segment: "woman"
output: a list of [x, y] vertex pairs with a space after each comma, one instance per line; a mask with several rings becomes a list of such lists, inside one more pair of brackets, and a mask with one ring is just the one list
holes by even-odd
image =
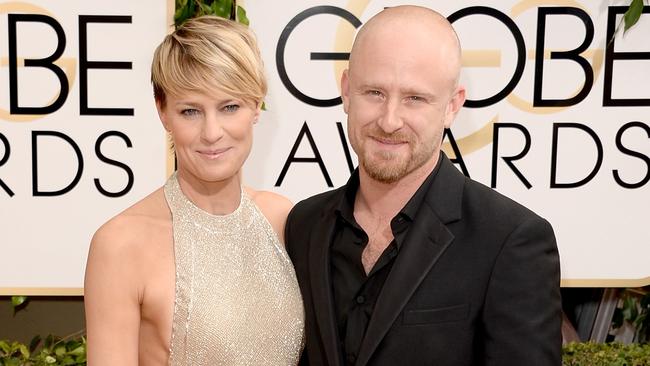
[[240, 170], [251, 149], [253, 124], [257, 121], [267, 88], [258, 47], [252, 34], [243, 25], [216, 17], [201, 17], [190, 20], [166, 38], [156, 50], [152, 66], [152, 80], [156, 104], [161, 121], [173, 140], [177, 161], [177, 171], [165, 185], [103, 225], [93, 237], [86, 270], [85, 293], [89, 365], [296, 365], [303, 341], [303, 309], [295, 274], [282, 244], [285, 218], [292, 204], [284, 198], [269, 192], [258, 192], [242, 186]]

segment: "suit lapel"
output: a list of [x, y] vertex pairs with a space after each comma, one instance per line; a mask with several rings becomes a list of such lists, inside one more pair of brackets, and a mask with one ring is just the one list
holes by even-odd
[[443, 253], [452, 243], [454, 237], [444, 224], [460, 219], [460, 212], [464, 177], [443, 154], [440, 168], [420, 208], [401, 249], [379, 295], [365, 334], [356, 362], [357, 366], [366, 365], [379, 344], [404, 308], [420, 284]]
[[[336, 225], [336, 214], [331, 210], [325, 210], [318, 223], [314, 227], [316, 228], [311, 232], [309, 251], [310, 276], [314, 310], [317, 320], [319, 333], [327, 360], [327, 365], [336, 366], [340, 365], [340, 359], [336, 324], [330, 275], [330, 247], [335, 229]], [[311, 334], [318, 334], [315, 331]]]
[[403, 246], [380, 293], [370, 320], [364, 338], [358, 357], [356, 365], [365, 365], [379, 344], [422, 281], [439, 258], [453, 240], [453, 236], [428, 207], [418, 213], [418, 218], [410, 229]]

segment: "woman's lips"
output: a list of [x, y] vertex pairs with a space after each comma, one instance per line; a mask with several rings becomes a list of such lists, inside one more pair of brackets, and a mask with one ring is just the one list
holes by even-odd
[[218, 158], [230, 149], [231, 148], [222, 148], [218, 149], [205, 149], [197, 150], [198, 153], [202, 156], [208, 159], [216, 159]]

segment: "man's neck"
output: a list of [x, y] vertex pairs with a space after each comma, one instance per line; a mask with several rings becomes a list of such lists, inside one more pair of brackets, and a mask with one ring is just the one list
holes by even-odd
[[359, 170], [359, 187], [356, 195], [354, 209], [355, 212], [364, 211], [372, 217], [391, 219], [403, 208], [434, 169], [439, 159], [439, 152], [423, 165], [397, 181], [392, 183], [383, 183], [373, 179], [365, 171], [361, 166]]

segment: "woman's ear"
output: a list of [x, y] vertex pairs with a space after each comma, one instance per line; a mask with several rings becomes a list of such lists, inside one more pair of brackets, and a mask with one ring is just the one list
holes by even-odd
[[168, 132], [170, 131], [170, 127], [168, 125], [167, 119], [164, 108], [160, 100], [156, 100], [156, 102], [155, 102], [158, 115], [161, 122], [165, 130]]
[[255, 124], [258, 122], [264, 102], [262, 101], [260, 102], [259, 102], [256, 108], [253, 118], [253, 124]]

